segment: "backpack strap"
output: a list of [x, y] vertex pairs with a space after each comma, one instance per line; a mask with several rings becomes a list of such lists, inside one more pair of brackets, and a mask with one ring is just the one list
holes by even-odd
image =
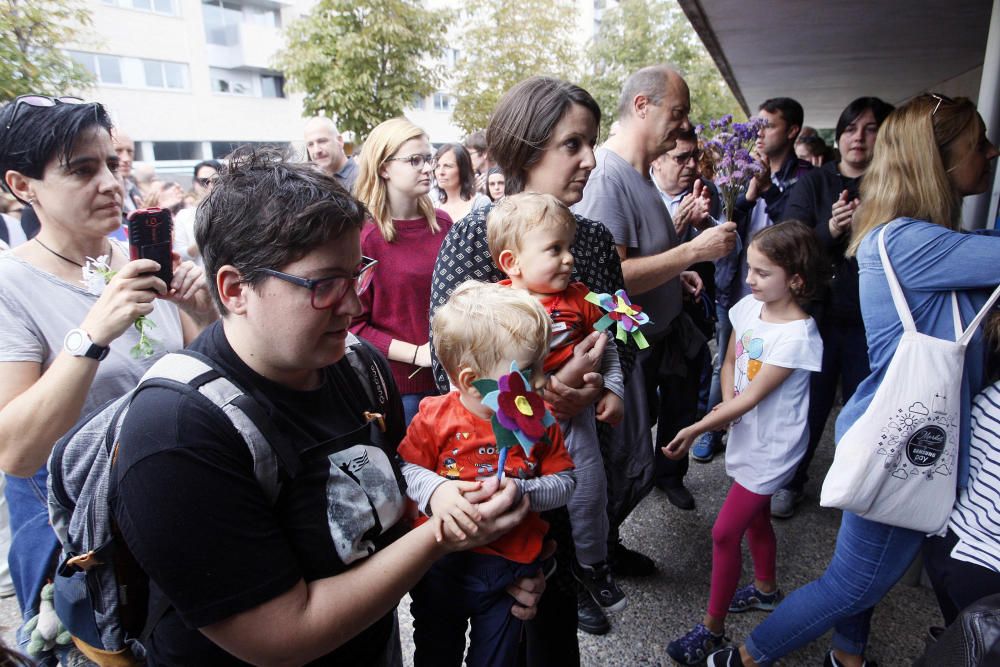
[[152, 386], [157, 386], [190, 392], [206, 399], [222, 411], [242, 437], [252, 457], [255, 477], [271, 502], [276, 501], [280, 488], [279, 467], [284, 468], [289, 475], [295, 477], [301, 466], [298, 457], [286, 438], [278, 435], [273, 427], [269, 409], [227, 377], [205, 356], [189, 350], [164, 355], [144, 375], [135, 393]]
[[365, 391], [371, 410], [366, 412], [364, 416], [370, 422], [376, 422], [383, 434], [386, 430], [385, 420], [389, 404], [389, 388], [383, 371], [377, 359], [363, 342], [354, 333], [349, 333], [345, 342], [346, 350], [345, 355], [352, 369], [358, 377]]

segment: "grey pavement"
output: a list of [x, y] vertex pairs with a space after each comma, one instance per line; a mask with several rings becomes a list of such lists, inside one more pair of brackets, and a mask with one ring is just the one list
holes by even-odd
[[[708, 464], [692, 463], [687, 483], [697, 500], [697, 510], [688, 513], [676, 509], [656, 490], [644, 500], [621, 528], [625, 544], [655, 558], [660, 572], [651, 579], [625, 579], [621, 582], [629, 597], [629, 608], [613, 617], [613, 631], [601, 637], [579, 633], [582, 661], [584, 666], [668, 666], [674, 664], [665, 652], [666, 644], [701, 620], [707, 604], [711, 564], [711, 526], [730, 486], [721, 456]], [[832, 456], [832, 436], [829, 428], [812, 467], [813, 477], [807, 488], [807, 497], [794, 519], [774, 522], [778, 539], [778, 576], [783, 590], [790, 591], [817, 577], [829, 562], [839, 522], [839, 512], [816, 505], [822, 478]], [[875, 610], [869, 653], [883, 667], [904, 667], [922, 651], [927, 626], [941, 623], [932, 591], [904, 582], [899, 583]], [[829, 640], [827, 635], [781, 661], [787, 667], [821, 667]], [[741, 641], [764, 615], [760, 612], [730, 615], [726, 633], [735, 641]], [[0, 599], [0, 627], [5, 642], [12, 643], [18, 616], [15, 598]], [[399, 607], [406, 665], [412, 665], [411, 617], [407, 598]], [[748, 578], [752, 572], [747, 554], [743, 571]]]
[[[666, 645], [702, 620], [708, 600], [711, 566], [711, 527], [731, 483], [725, 472], [723, 456], [706, 465], [692, 462], [686, 483], [696, 498], [697, 508], [687, 513], [671, 506], [663, 493], [655, 489], [637, 508], [622, 527], [623, 543], [652, 557], [657, 563], [660, 572], [651, 579], [623, 579], [619, 581], [629, 597], [629, 608], [612, 617], [612, 630], [608, 635], [594, 636], [578, 633], [583, 666], [650, 667], [676, 665], [666, 654]], [[793, 519], [774, 521], [778, 542], [778, 583], [786, 593], [820, 576], [831, 558], [841, 512], [817, 506], [822, 478], [832, 458], [832, 428], [828, 428], [812, 465], [813, 477], [807, 485], [806, 498]], [[904, 578], [875, 609], [868, 655], [882, 667], [905, 667], [923, 651], [923, 638], [929, 625], [942, 624], [931, 589], [906, 583]], [[783, 659], [781, 665], [788, 667], [821, 667], [829, 645], [829, 634]], [[726, 634], [736, 642], [741, 641], [764, 616], [763, 611], [729, 615]], [[406, 598], [399, 608], [404, 657], [407, 667], [412, 665], [411, 619]], [[748, 550], [744, 548], [744, 580], [752, 576]]]

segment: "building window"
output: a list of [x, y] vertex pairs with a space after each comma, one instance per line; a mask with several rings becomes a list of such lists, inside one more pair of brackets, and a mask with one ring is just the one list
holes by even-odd
[[68, 55], [81, 65], [94, 76], [97, 82], [103, 84], [122, 85], [123, 81], [121, 63], [121, 58], [115, 56], [68, 51]]
[[273, 74], [260, 74], [252, 71], [240, 69], [229, 69], [210, 67], [209, 71], [213, 92], [227, 94], [271, 98], [284, 98], [284, 80], [281, 75]]
[[261, 96], [267, 98], [281, 98], [285, 97], [283, 87], [284, 83], [283, 76], [261, 75]]
[[201, 146], [201, 142], [189, 142], [178, 141], [174, 142], [152, 142], [154, 159], [158, 161], [167, 160], [195, 160], [202, 159]]
[[281, 28], [281, 23], [280, 13], [277, 9], [252, 6], [247, 5], [244, 8], [243, 16], [246, 23], [273, 28]]
[[219, 93], [254, 96], [253, 81], [254, 75], [247, 71], [217, 68], [210, 67], [209, 70], [213, 91]]
[[434, 110], [439, 111], [451, 111], [453, 104], [453, 99], [449, 94], [439, 92], [434, 94], [433, 105], [434, 103]]
[[415, 95], [411, 104], [411, 107], [416, 110], [421, 110], [425, 109], [425, 100], [424, 96], [419, 95]]
[[187, 90], [187, 65], [163, 61], [149, 60], [142, 60], [145, 86], [155, 88], [163, 88], [177, 90]]
[[103, 4], [117, 7], [153, 12], [164, 15], [175, 16], [179, 15], [179, 7], [178, 0], [102, 0]]
[[236, 46], [240, 43], [239, 26], [242, 19], [242, 12], [240, 6], [232, 3], [215, 0], [208, 2], [203, 2], [203, 9], [206, 40], [208, 44], [220, 46]]

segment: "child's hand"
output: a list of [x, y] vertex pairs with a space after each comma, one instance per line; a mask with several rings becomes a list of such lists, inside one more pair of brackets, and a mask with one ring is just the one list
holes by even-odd
[[670, 459], [677, 460], [684, 458], [699, 433], [690, 427], [687, 427], [678, 432], [672, 441], [660, 449], [666, 457]]
[[622, 399], [613, 392], [606, 389], [604, 394], [598, 402], [596, 406], [596, 418], [613, 426], [617, 426], [623, 418], [624, 412], [624, 403]]
[[442, 483], [432, 494], [429, 502], [436, 541], [441, 542], [445, 540], [444, 529], [447, 528], [450, 539], [461, 541], [478, 532], [478, 523], [481, 519], [480, 513], [474, 504], [465, 498], [465, 493], [473, 493], [479, 490], [482, 485], [481, 481], [464, 481], [453, 480]]
[[583, 379], [586, 374], [593, 372], [600, 372], [602, 365], [602, 359], [605, 348], [608, 343], [607, 335], [601, 332], [594, 331], [574, 347], [573, 355], [556, 374], [557, 378], [565, 384], [573, 388], [580, 388], [584, 382]]

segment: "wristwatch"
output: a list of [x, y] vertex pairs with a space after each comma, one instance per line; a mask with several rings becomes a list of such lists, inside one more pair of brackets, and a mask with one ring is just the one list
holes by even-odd
[[106, 346], [100, 346], [94, 343], [87, 332], [81, 329], [77, 328], [69, 331], [64, 338], [63, 347], [65, 351], [74, 356], [91, 358], [100, 361], [104, 359], [110, 351], [110, 347]]

